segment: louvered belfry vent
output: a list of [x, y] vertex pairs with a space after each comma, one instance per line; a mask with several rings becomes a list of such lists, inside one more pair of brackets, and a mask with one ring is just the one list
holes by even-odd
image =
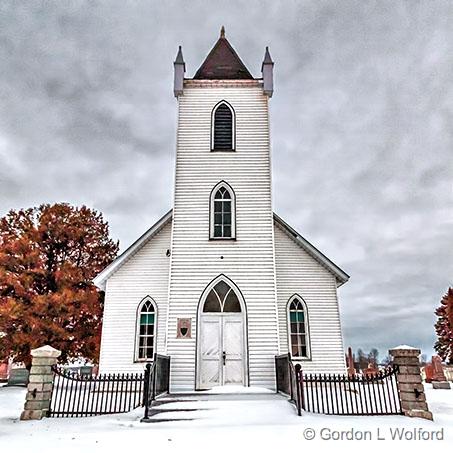
[[233, 150], [233, 113], [229, 106], [223, 103], [216, 108], [214, 115], [214, 131], [213, 150]]

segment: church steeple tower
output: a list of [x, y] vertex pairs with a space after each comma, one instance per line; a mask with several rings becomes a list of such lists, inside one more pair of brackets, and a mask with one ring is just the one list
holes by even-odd
[[[263, 79], [253, 77], [227, 39], [223, 26], [218, 39], [193, 78], [184, 78], [182, 91], [178, 87], [178, 122], [176, 144], [174, 205], [172, 226], [168, 300], [168, 325], [166, 353], [172, 357], [172, 366], [176, 371], [171, 376], [171, 387], [183, 389], [204, 389], [223, 384], [274, 386], [274, 357], [279, 351], [278, 322], [273, 234], [274, 228], [272, 207], [269, 118], [269, 92], [265, 92]], [[238, 310], [224, 314], [213, 314], [199, 305], [201, 295], [209, 282], [216, 282], [226, 278], [246, 299], [246, 304]], [[182, 339], [178, 335], [177, 330], [180, 317], [192, 322], [194, 337]], [[224, 352], [226, 362], [210, 362], [207, 348], [219, 338], [220, 357]], [[237, 339], [235, 357], [231, 363], [227, 345], [223, 350], [221, 345], [228, 342], [231, 334]], [[179, 53], [175, 63], [175, 70], [182, 74], [184, 60]], [[247, 332], [246, 315], [257, 323]], [[268, 54], [263, 64], [267, 68], [272, 65]], [[214, 324], [209, 322], [216, 315]]]

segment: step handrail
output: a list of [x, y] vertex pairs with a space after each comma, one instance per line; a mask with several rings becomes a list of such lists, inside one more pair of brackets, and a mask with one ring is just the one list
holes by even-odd
[[145, 409], [143, 420], [149, 419], [149, 412], [153, 403], [157, 397], [165, 393], [169, 393], [170, 371], [170, 356], [163, 355], [155, 353], [154, 355], [153, 362], [147, 364], [145, 368], [143, 400], [143, 405]]

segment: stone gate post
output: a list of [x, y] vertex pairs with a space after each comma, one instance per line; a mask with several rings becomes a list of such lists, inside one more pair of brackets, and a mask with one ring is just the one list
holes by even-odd
[[404, 415], [411, 417], [418, 417], [432, 420], [433, 416], [428, 408], [420, 371], [419, 357], [421, 350], [408, 346], [399, 346], [388, 351], [393, 358], [393, 363], [399, 367], [398, 380], [398, 391], [400, 395], [402, 408]]
[[54, 375], [51, 369], [52, 365], [56, 364], [58, 358], [61, 354], [61, 352], [48, 345], [31, 350], [32, 363], [24, 408], [20, 418], [22, 420], [39, 420], [46, 416], [50, 406], [50, 400]]

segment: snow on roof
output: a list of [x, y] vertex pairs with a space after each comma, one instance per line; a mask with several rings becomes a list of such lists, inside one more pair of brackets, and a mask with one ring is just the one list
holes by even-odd
[[406, 345], [400, 345], [398, 346], [390, 349], [395, 350], [403, 349], [406, 350], [418, 350], [418, 348], [413, 347]]

